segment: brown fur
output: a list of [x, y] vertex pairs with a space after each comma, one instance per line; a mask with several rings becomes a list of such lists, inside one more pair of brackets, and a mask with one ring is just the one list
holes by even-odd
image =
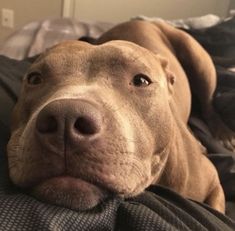
[[[207, 203], [217, 210], [224, 212], [224, 195], [215, 168], [205, 155], [204, 150], [188, 129], [187, 124], [190, 111], [191, 95], [188, 80], [197, 89], [203, 110], [207, 116], [215, 85], [215, 73], [213, 65], [207, 53], [190, 36], [163, 23], [154, 24], [140, 21], [132, 21], [118, 26], [105, 33], [97, 42], [97, 46], [77, 41], [64, 42], [54, 47], [42, 55], [30, 68], [29, 73], [40, 72], [43, 81], [36, 86], [28, 84], [28, 75], [25, 77], [21, 95], [13, 113], [12, 135], [8, 145], [8, 153], [10, 177], [16, 185], [29, 189], [37, 198], [53, 203], [77, 209], [90, 209], [112, 193], [127, 197], [137, 195], [150, 185], [158, 183], [167, 186], [188, 198]], [[136, 86], [132, 78], [141, 72], [151, 80], [151, 85]], [[45, 115], [57, 119], [56, 130], [44, 132]], [[78, 133], [75, 121], [82, 116], [89, 119], [87, 131], [78, 125]]]

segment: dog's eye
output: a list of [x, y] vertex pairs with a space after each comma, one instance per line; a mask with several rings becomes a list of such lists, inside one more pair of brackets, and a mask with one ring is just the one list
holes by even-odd
[[27, 83], [30, 85], [38, 85], [42, 83], [42, 77], [40, 73], [38, 72], [31, 72], [33, 73], [29, 73], [27, 76]]
[[145, 87], [151, 84], [152, 82], [149, 77], [143, 74], [139, 74], [135, 75], [132, 81], [132, 84], [137, 87]]

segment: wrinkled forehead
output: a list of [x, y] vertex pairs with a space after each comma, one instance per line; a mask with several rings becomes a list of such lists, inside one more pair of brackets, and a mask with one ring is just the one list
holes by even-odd
[[127, 70], [130, 66], [137, 66], [143, 70], [143, 71], [147, 71], [150, 67], [151, 60], [153, 59], [153, 55], [148, 51], [136, 45], [129, 42], [121, 41], [113, 41], [100, 45], [96, 46], [92, 45], [82, 42], [76, 41], [71, 42], [66, 42], [56, 46], [49, 50], [38, 59], [34, 65], [44, 69], [55, 70], [61, 71], [66, 70], [69, 75], [68, 72], [77, 71], [81, 72], [86, 71], [94, 72], [96, 73], [102, 70], [117, 71]]

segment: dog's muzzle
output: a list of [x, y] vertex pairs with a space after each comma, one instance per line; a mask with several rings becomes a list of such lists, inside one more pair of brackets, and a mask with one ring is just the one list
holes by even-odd
[[102, 120], [102, 116], [96, 106], [89, 102], [83, 100], [67, 99], [60, 99], [52, 102], [46, 105], [39, 113], [36, 120], [36, 124], [35, 128], [36, 136], [42, 145], [50, 150], [53, 150], [64, 147], [75, 148], [81, 148], [85, 145], [89, 145], [90, 141], [98, 138], [102, 132], [103, 125]]

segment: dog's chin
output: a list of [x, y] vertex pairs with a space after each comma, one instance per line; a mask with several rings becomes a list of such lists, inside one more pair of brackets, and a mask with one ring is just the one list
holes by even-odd
[[42, 201], [61, 206], [76, 210], [82, 211], [91, 209], [107, 198], [110, 194], [104, 189], [88, 182], [80, 179], [67, 176], [62, 176], [58, 177], [54, 177], [46, 180], [35, 186], [30, 190], [32, 195]]

